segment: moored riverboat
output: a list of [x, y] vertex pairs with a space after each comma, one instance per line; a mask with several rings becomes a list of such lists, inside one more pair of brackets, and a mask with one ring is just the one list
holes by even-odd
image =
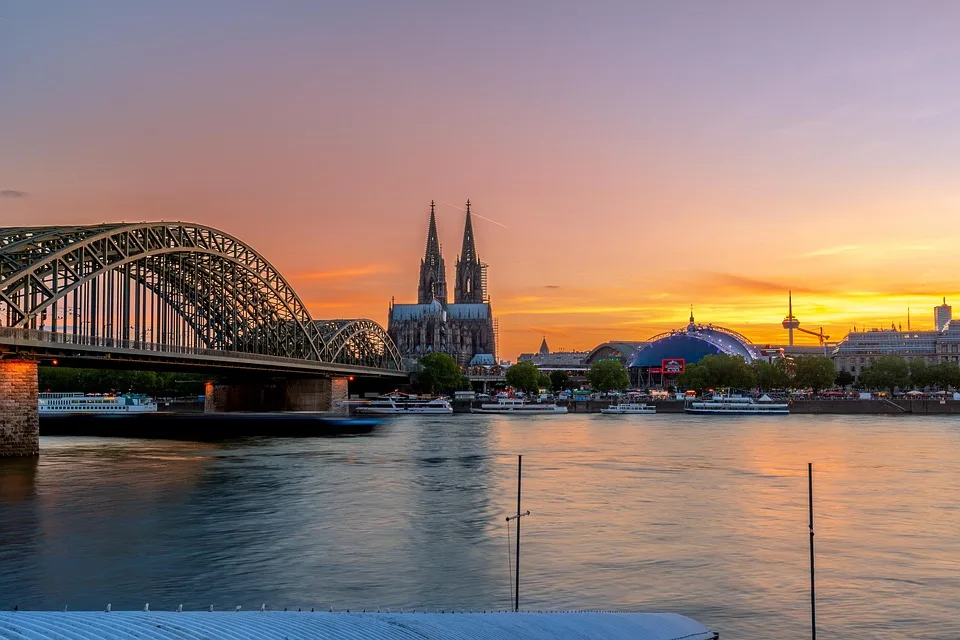
[[490, 413], [524, 415], [559, 414], [563, 414], [567, 413], [567, 408], [554, 403], [542, 402], [528, 402], [520, 398], [499, 398], [496, 403], [484, 403], [478, 408], [472, 408], [470, 412], [477, 413]]
[[157, 403], [150, 397], [138, 394], [98, 395], [88, 395], [81, 393], [44, 392], [38, 394], [38, 410], [41, 415], [81, 414], [119, 414], [152, 413], [157, 411]]
[[413, 414], [436, 415], [447, 415], [453, 413], [453, 407], [446, 398], [419, 398], [402, 395], [388, 395], [371, 400], [353, 404], [353, 411], [359, 414], [380, 415], [404, 415]]
[[774, 401], [767, 396], [763, 396], [758, 400], [748, 397], [718, 393], [711, 398], [702, 400], [688, 400], [684, 407], [684, 413], [704, 415], [786, 415], [790, 413], [788, 403]]
[[656, 407], [650, 405], [634, 403], [622, 403], [611, 405], [600, 410], [602, 414], [614, 415], [631, 414], [656, 414]]

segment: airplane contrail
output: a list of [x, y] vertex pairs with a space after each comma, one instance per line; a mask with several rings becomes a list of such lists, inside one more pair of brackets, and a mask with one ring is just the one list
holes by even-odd
[[[508, 226], [502, 223], [487, 217], [481, 215], [471, 211], [472, 215], [500, 226], [504, 228], [508, 228]], [[440, 203], [457, 209], [461, 211], [465, 211], [465, 208], [459, 206], [442, 200], [439, 200]]]
[[11, 24], [19, 28], [23, 29], [24, 27], [18, 23], [2, 16], [0, 16], [0, 21], [3, 21]]

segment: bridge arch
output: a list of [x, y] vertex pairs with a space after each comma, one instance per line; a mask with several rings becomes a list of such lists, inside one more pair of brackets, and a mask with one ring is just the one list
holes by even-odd
[[358, 324], [331, 349], [319, 324], [313, 320], [296, 292], [274, 266], [246, 243], [212, 227], [184, 222], [146, 222], [67, 227], [29, 227], [0, 229], [0, 326], [47, 331], [138, 349], [205, 349], [347, 364], [379, 361], [384, 368], [398, 369], [391, 352], [397, 350], [390, 339], [367, 324]]
[[378, 323], [368, 319], [339, 319], [317, 322], [326, 344], [328, 358], [332, 361], [350, 364], [400, 370], [402, 367], [402, 359], [399, 350], [387, 333]]

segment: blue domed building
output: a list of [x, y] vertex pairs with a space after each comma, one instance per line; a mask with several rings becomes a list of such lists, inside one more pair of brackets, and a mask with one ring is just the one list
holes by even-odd
[[749, 363], [762, 357], [760, 350], [741, 334], [735, 331], [714, 325], [696, 323], [691, 309], [689, 323], [685, 328], [672, 331], [651, 337], [646, 345], [638, 351], [629, 365], [630, 381], [638, 386], [666, 386], [689, 365], [697, 363], [708, 355], [720, 355], [739, 356]]

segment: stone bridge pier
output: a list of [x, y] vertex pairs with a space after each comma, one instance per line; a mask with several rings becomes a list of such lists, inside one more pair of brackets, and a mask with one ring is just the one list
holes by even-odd
[[205, 388], [205, 412], [231, 412], [302, 411], [347, 413], [348, 378], [287, 378], [263, 380], [231, 380], [207, 381]]
[[26, 360], [0, 360], [0, 457], [19, 457], [39, 455], [38, 373], [38, 362]]

